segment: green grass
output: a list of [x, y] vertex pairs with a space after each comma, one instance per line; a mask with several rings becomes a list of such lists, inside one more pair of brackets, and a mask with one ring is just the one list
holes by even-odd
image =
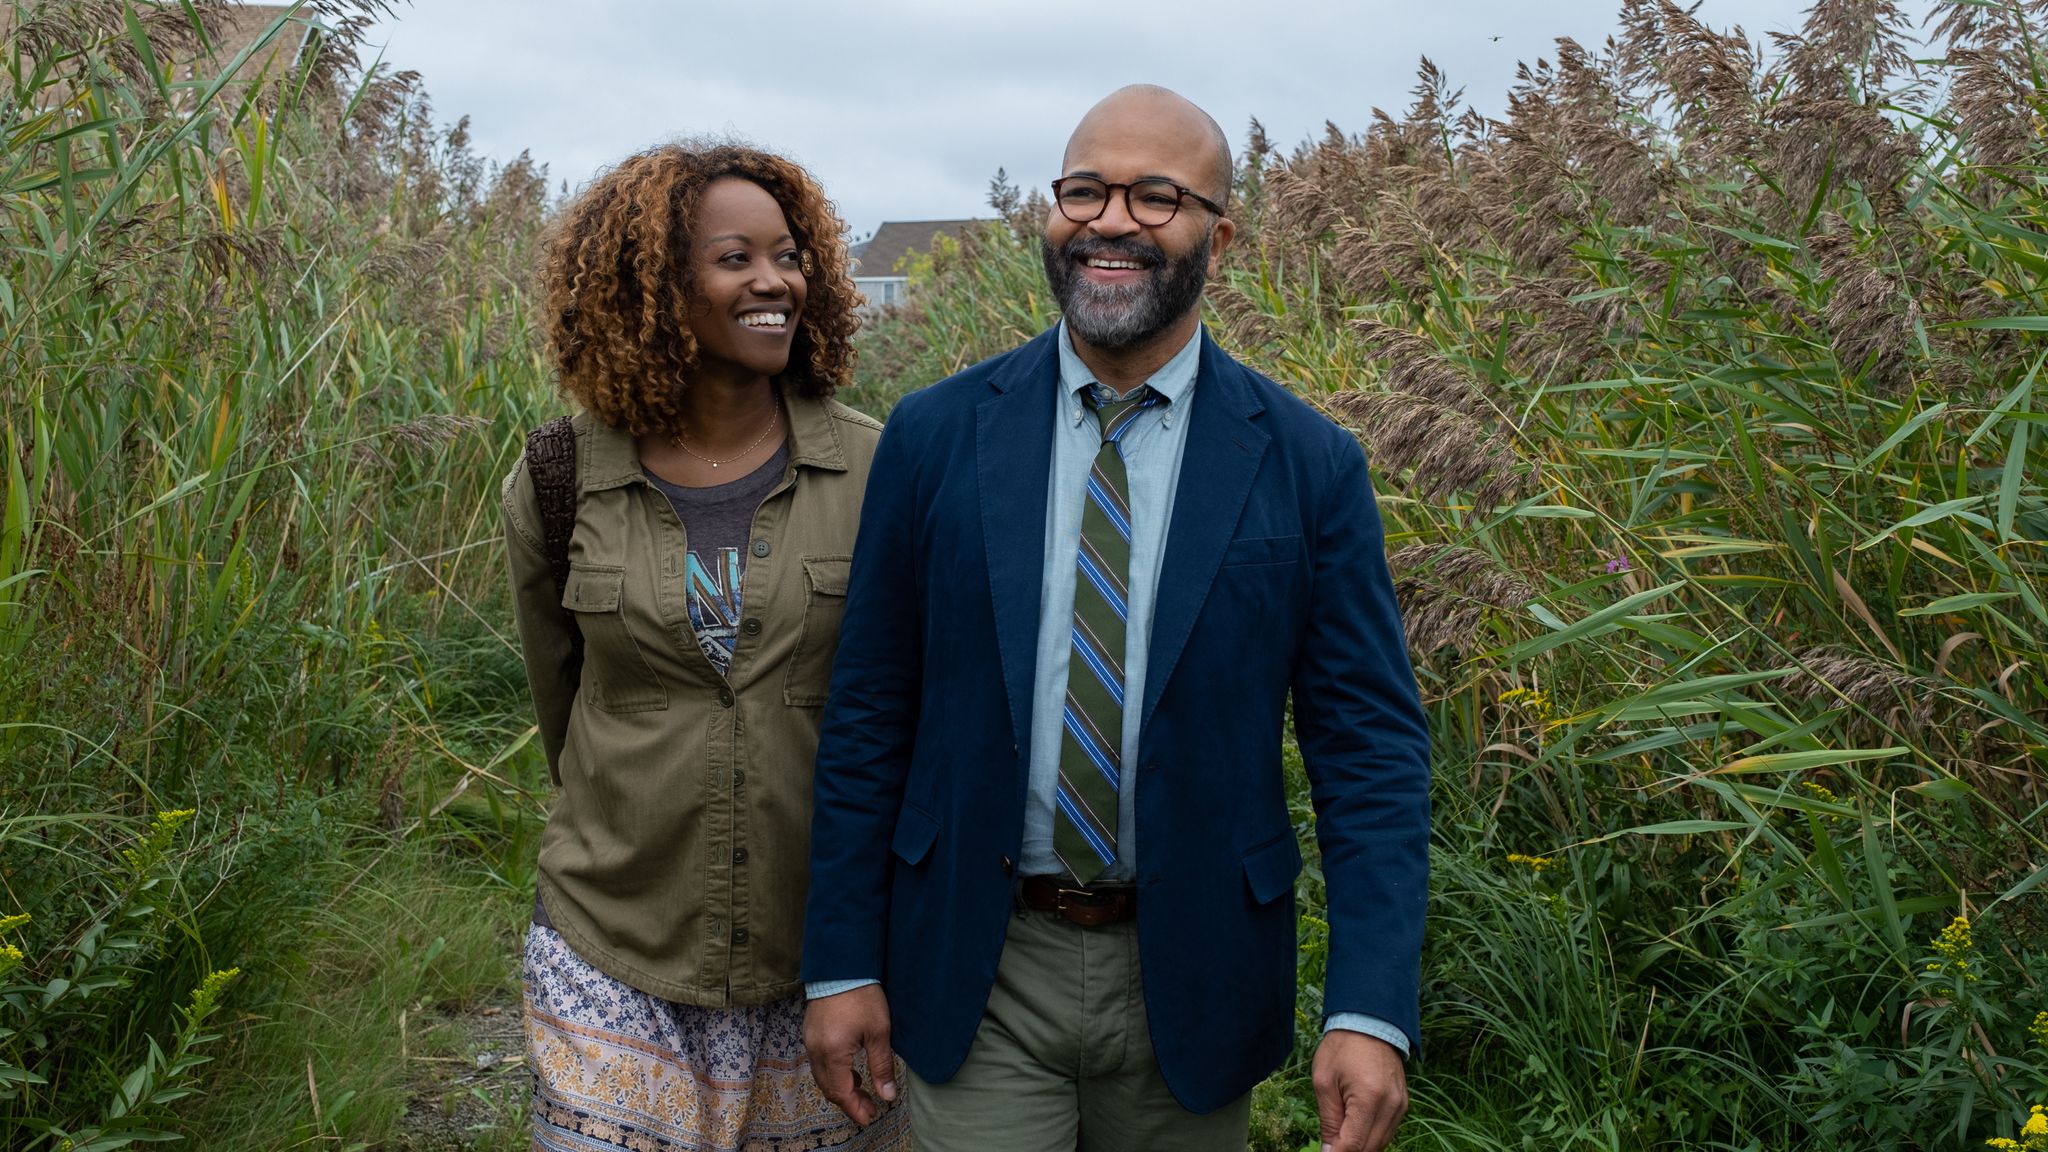
[[[222, 1029], [232, 1051], [212, 1072], [213, 1088], [191, 1112], [184, 1127], [195, 1147], [241, 1152], [294, 1148], [524, 1148], [528, 1140], [516, 956], [532, 904], [478, 867], [460, 840], [390, 839], [380, 831], [364, 831], [361, 844], [329, 866], [338, 874], [335, 894], [319, 909], [312, 932], [288, 946], [284, 975], [264, 1002], [249, 1005]], [[479, 1070], [478, 1053], [508, 1058]]]
[[[207, 1147], [289, 1147], [410, 1139], [397, 1119], [456, 1041], [435, 1022], [446, 1008], [510, 986], [539, 800], [516, 651], [506, 637], [493, 492], [527, 429], [557, 405], [528, 337], [524, 285], [547, 204], [545, 170], [475, 158], [409, 78], [359, 75], [344, 23], [291, 75], [227, 84], [238, 62], [211, 54], [217, 11], [111, 4], [82, 24], [16, 8], [0, 58], [8, 146], [0, 166], [0, 730], [0, 916], [13, 916], [0, 951], [0, 1147], [106, 1149], [185, 1134]], [[399, 1014], [420, 1012], [418, 1060], [401, 1061]], [[195, 59], [200, 80], [180, 81], [176, 62]]]

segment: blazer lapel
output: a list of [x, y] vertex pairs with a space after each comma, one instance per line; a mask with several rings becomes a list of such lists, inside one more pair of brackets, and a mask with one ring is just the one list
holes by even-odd
[[977, 483], [999, 651], [1016, 742], [1022, 749], [1029, 739], [1044, 560], [1046, 507], [1052, 449], [1054, 404], [1051, 392], [1058, 382], [1057, 327], [1019, 348], [1011, 364], [990, 380], [994, 395], [977, 405]]
[[1160, 572], [1147, 667], [1141, 731], [1150, 731], [1152, 716], [1214, 581], [1223, 554], [1233, 537], [1270, 438], [1252, 419], [1264, 408], [1245, 382], [1245, 371], [1204, 333], [1197, 393], [1179, 475], [1173, 514]]

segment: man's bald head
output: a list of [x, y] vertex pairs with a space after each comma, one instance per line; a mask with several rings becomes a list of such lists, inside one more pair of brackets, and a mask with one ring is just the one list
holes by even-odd
[[1219, 203], [1226, 203], [1234, 174], [1229, 140], [1215, 120], [1191, 101], [1166, 88], [1149, 84], [1134, 84], [1116, 90], [1097, 103], [1083, 117], [1068, 142], [1062, 169], [1071, 173], [1077, 153], [1094, 151], [1086, 146], [1132, 134], [1177, 140], [1190, 148], [1190, 182], [1198, 185], [1197, 190]]

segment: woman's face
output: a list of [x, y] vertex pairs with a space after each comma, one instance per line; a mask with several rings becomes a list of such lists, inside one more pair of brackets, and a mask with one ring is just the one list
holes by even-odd
[[764, 188], [748, 180], [730, 176], [711, 183], [702, 194], [692, 230], [696, 238], [691, 256], [697, 286], [689, 318], [702, 372], [771, 377], [785, 370], [805, 297], [807, 283], [800, 269], [800, 252], [782, 208]]

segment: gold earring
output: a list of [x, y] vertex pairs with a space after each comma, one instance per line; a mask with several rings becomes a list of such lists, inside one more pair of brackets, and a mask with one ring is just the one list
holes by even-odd
[[799, 253], [799, 265], [801, 273], [807, 277], [816, 274], [816, 260], [813, 252], [809, 250], [804, 250]]

